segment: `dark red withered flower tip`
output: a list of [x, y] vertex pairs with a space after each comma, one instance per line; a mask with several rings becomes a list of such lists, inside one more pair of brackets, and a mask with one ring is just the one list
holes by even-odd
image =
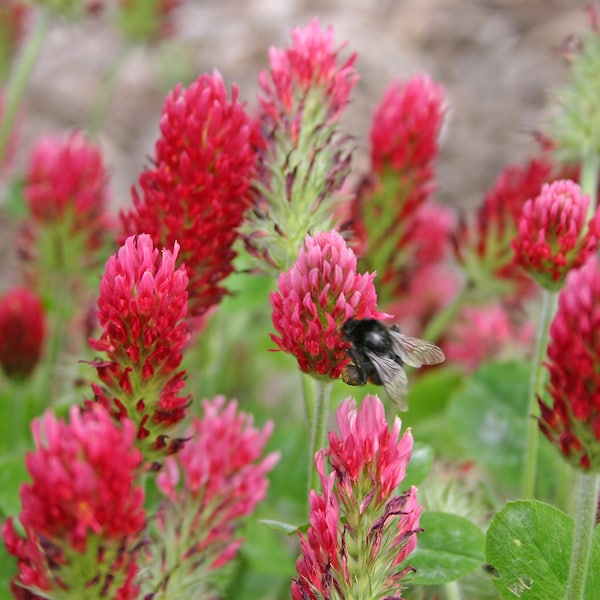
[[13, 378], [27, 377], [33, 371], [39, 360], [43, 350], [46, 331], [46, 321], [44, 309], [39, 297], [27, 288], [13, 288], [2, 296], [0, 300], [0, 365], [6, 376]]
[[251, 186], [256, 175], [257, 150], [262, 144], [258, 126], [238, 100], [238, 91], [234, 85], [230, 100], [225, 85], [219, 73], [215, 71], [212, 75], [203, 74], [187, 88], [178, 85], [166, 98], [160, 123], [161, 136], [156, 144], [152, 167], [139, 176], [139, 190], [132, 189], [134, 209], [120, 213], [123, 228], [122, 241], [130, 234], [148, 233], [157, 247], [173, 248], [175, 241], [179, 243], [178, 265], [185, 264], [189, 280], [189, 315], [200, 316], [220, 301], [226, 291], [220, 283], [233, 271], [234, 243], [238, 236], [237, 230], [251, 201]]

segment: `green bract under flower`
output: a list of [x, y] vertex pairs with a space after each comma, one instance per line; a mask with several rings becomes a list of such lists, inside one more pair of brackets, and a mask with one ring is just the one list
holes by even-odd
[[591, 31], [582, 37], [580, 51], [576, 54], [571, 67], [570, 80], [566, 86], [557, 92], [557, 96], [561, 109], [554, 118], [550, 132], [557, 144], [556, 154], [562, 161], [576, 163], [587, 157], [600, 158], [600, 104], [597, 100], [600, 96], [600, 79], [597, 75], [600, 71], [600, 35], [598, 31]]
[[358, 78], [353, 66], [356, 56], [352, 55], [344, 64], [339, 63], [339, 48], [335, 47], [332, 27], [321, 30], [316, 18], [310, 25], [293, 31], [293, 44], [284, 50], [272, 48], [270, 52], [271, 70], [261, 73], [260, 122], [266, 148], [261, 156], [260, 180], [257, 185], [258, 192], [254, 207], [248, 211], [242, 231], [247, 248], [255, 258], [258, 268], [277, 274], [289, 268], [294, 261], [306, 235], [332, 228], [334, 223], [334, 205], [340, 197], [340, 190], [350, 169], [351, 150], [348, 137], [338, 134], [337, 125], [341, 114], [349, 100], [349, 95]]

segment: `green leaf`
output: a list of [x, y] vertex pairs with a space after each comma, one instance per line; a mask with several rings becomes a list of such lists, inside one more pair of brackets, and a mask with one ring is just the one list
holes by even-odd
[[16, 558], [8, 554], [8, 553], [3, 543], [0, 543], [0, 600], [10, 600], [13, 596], [10, 591], [9, 582], [12, 577], [17, 571], [17, 565]]
[[449, 421], [447, 425], [450, 429], [463, 432], [458, 441], [468, 457], [489, 468], [504, 485], [511, 485], [520, 480], [526, 430], [530, 366], [517, 362], [487, 364], [474, 373], [463, 388], [456, 392], [448, 413]]
[[411, 427], [416, 440], [430, 444], [436, 452], [450, 458], [456, 456], [459, 449], [456, 441], [457, 433], [448, 427], [447, 416], [448, 404], [454, 393], [461, 385], [463, 381], [463, 374], [455, 369], [445, 367], [433, 369], [415, 377], [416, 372], [409, 373], [409, 379], [408, 412], [401, 414], [403, 429]]
[[25, 465], [23, 456], [19, 455], [0, 456], [0, 514], [3, 516], [17, 515], [21, 508], [19, 494], [20, 488], [23, 483], [28, 480], [28, 473]]
[[[502, 598], [509, 600], [547, 600], [551, 598], [564, 598], [568, 578], [574, 529], [574, 520], [553, 506], [537, 501], [516, 501], [507, 504], [494, 518], [488, 531], [486, 543], [487, 560], [494, 569], [495, 576], [494, 583]], [[586, 588], [584, 596], [585, 600], [600, 600], [600, 530], [596, 529]]]
[[411, 459], [408, 465], [406, 475], [401, 484], [403, 490], [409, 489], [413, 485], [417, 486], [423, 482], [431, 470], [434, 459], [434, 451], [431, 445], [415, 442], [412, 451]]
[[482, 565], [485, 561], [484, 549], [485, 541], [485, 536], [479, 527], [467, 519], [459, 516], [447, 513], [432, 512], [423, 514], [420, 521], [420, 526], [425, 530], [417, 536], [418, 540], [416, 550], [407, 557], [406, 564], [416, 568], [416, 572], [410, 583], [422, 585], [437, 585], [457, 580], [470, 573]]
[[265, 525], [271, 529], [277, 531], [286, 535], [290, 535], [300, 530], [301, 528], [300, 526], [285, 522], [275, 520], [265, 519], [260, 519], [258, 522]]

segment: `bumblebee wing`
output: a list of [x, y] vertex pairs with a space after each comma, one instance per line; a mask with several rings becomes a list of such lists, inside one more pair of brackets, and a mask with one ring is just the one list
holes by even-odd
[[373, 365], [386, 391], [390, 398], [397, 406], [399, 410], [404, 411], [408, 410], [406, 399], [408, 392], [408, 380], [403, 367], [394, 360], [386, 356], [382, 356], [369, 352], [367, 354]]
[[394, 342], [394, 349], [404, 364], [414, 367], [420, 367], [424, 365], [432, 365], [440, 363], [445, 360], [445, 356], [441, 348], [434, 344], [418, 338], [406, 336], [394, 329], [390, 329], [390, 333]]

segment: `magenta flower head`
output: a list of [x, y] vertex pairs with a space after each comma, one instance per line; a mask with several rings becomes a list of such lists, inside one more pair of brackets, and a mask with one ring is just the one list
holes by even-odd
[[138, 443], [148, 460], [180, 449], [181, 440], [173, 439], [169, 442], [167, 433], [186, 416], [190, 398], [179, 395], [185, 384], [185, 371], [178, 369], [182, 360], [182, 350], [190, 336], [185, 319], [187, 312], [187, 276], [184, 266], [176, 267], [179, 247], [176, 243], [173, 251], [156, 249], [149, 235], [128, 238], [118, 252], [107, 261], [104, 275], [101, 282], [97, 316], [103, 331], [100, 339], [89, 339], [90, 348], [106, 354], [106, 360], [98, 360], [94, 363], [103, 386], [94, 385], [96, 397], [118, 421], [128, 416], [137, 426]]
[[0, 365], [5, 375], [11, 378], [25, 378], [29, 376], [37, 365], [43, 350], [46, 331], [46, 321], [44, 307], [36, 294], [26, 288], [13, 288], [0, 298]]
[[135, 426], [128, 420], [117, 426], [102, 407], [96, 404], [91, 411], [81, 414], [79, 408], [71, 407], [69, 424], [59, 420], [49, 411], [32, 425], [35, 450], [26, 455], [26, 464], [32, 481], [21, 487], [22, 512], [19, 519], [26, 533], [25, 539], [19, 536], [10, 517], [1, 531], [9, 553], [17, 557], [19, 570], [12, 582], [13, 590], [23, 587], [44, 597], [62, 597], [66, 589], [72, 597], [134, 599], [138, 590], [134, 580], [137, 570], [137, 545], [145, 527], [144, 490], [135, 483], [142, 463], [142, 455], [135, 447]]
[[[330, 433], [329, 447], [317, 453], [315, 460], [323, 491], [321, 495], [312, 490], [310, 497], [310, 526], [306, 537], [300, 534], [302, 556], [296, 562], [298, 577], [292, 582], [292, 596], [296, 600], [331, 598], [358, 598], [364, 595], [363, 581], [369, 580], [369, 598], [399, 598], [404, 578], [412, 569], [402, 564], [415, 547], [422, 507], [417, 503], [415, 487], [400, 495], [392, 495], [404, 479], [414, 440], [409, 432], [400, 437], [400, 420], [396, 416], [391, 432], [387, 423], [383, 403], [375, 396], [367, 395], [359, 409], [351, 397], [342, 402], [336, 416], [340, 434]], [[324, 471], [325, 456], [334, 470], [327, 476]]]
[[263, 93], [259, 97], [263, 114], [268, 115], [274, 124], [281, 119], [300, 118], [303, 107], [313, 109], [317, 108], [306, 104], [311, 94], [320, 96], [326, 103], [327, 120], [337, 119], [348, 104], [351, 92], [358, 80], [358, 75], [354, 67], [357, 56], [353, 54], [342, 63], [339, 55], [346, 43], [336, 46], [333, 28], [329, 26], [323, 31], [319, 24], [318, 19], [314, 18], [309, 25], [303, 28], [297, 28], [292, 31], [292, 43], [288, 48], [282, 49], [272, 47], [269, 52], [270, 72], [262, 71], [258, 79]]
[[296, 263], [279, 277], [277, 291], [271, 293], [272, 316], [273, 324], [279, 335], [271, 334], [272, 339], [280, 349], [295, 356], [302, 371], [318, 378], [339, 378], [344, 367], [349, 361], [347, 353], [349, 345], [342, 340], [340, 329], [349, 318], [385, 318], [390, 316], [377, 311], [377, 297], [373, 282], [375, 274], [357, 274], [357, 259], [340, 234], [335, 231], [306, 235], [304, 247], [300, 251]]
[[26, 225], [19, 245], [23, 257], [34, 259], [40, 270], [47, 268], [72, 271], [86, 269], [101, 262], [103, 258], [99, 253], [107, 241], [112, 223], [107, 211], [108, 197], [108, 174], [100, 150], [79, 131], [66, 138], [44, 137], [33, 148], [25, 176], [23, 193], [29, 209], [30, 218]]
[[596, 213], [587, 224], [587, 217], [590, 197], [582, 195], [580, 187], [571, 180], [561, 180], [543, 185], [540, 195], [527, 201], [518, 224], [518, 232], [512, 243], [515, 254], [515, 262], [521, 266], [543, 287], [550, 290], [558, 290], [563, 286], [566, 275], [572, 269], [581, 266], [591, 254], [597, 251], [600, 232], [600, 215]]
[[261, 89], [259, 119], [266, 146], [260, 156], [260, 177], [255, 205], [247, 214], [242, 231], [247, 248], [256, 259], [256, 267], [276, 275], [292, 266], [306, 234], [333, 229], [334, 225], [334, 207], [340, 196], [342, 186], [349, 172], [352, 147], [349, 137], [340, 135], [337, 128], [340, 116], [348, 103], [350, 94], [358, 79], [354, 66], [355, 53], [343, 62], [339, 54], [344, 45], [336, 46], [332, 27], [322, 29], [315, 18], [308, 26], [292, 31], [292, 44], [284, 49], [270, 48], [270, 70], [261, 72], [259, 82]]
[[186, 89], [179, 85], [167, 96], [160, 123], [161, 135], [155, 146], [154, 168], [144, 171], [139, 178], [141, 193], [133, 189], [134, 209], [121, 214], [124, 236], [148, 233], [157, 247], [173, 248], [176, 240], [180, 247], [177, 264], [185, 264], [189, 280], [189, 314], [198, 317], [219, 302], [226, 292], [221, 283], [233, 270], [234, 243], [238, 237], [237, 229], [242, 222], [244, 213], [250, 205], [250, 187], [256, 175], [257, 148], [262, 144], [258, 128], [238, 100], [237, 88], [233, 87], [231, 100], [220, 74], [215, 71], [212, 75], [202, 74]]
[[279, 460], [279, 452], [263, 456], [264, 448], [273, 429], [273, 423], [269, 422], [261, 429], [254, 427], [252, 417], [238, 410], [237, 401], [227, 402], [223, 395], [203, 402], [203, 417], [193, 417], [191, 427], [186, 433], [187, 443], [176, 456], [167, 458], [165, 467], [157, 477], [157, 485], [168, 500], [159, 513], [158, 526], [159, 542], [166, 546], [159, 568], [168, 596], [179, 597], [178, 592], [189, 588], [189, 582], [194, 581], [199, 587], [202, 580], [209, 586], [213, 572], [234, 558], [242, 542], [238, 534], [240, 519], [252, 513], [255, 507], [265, 496], [268, 485], [267, 474]]
[[[361, 267], [379, 274], [378, 289], [381, 299], [386, 305], [404, 294], [414, 273], [425, 266], [421, 256], [417, 257], [419, 241], [417, 232], [426, 233], [421, 239], [432, 248], [434, 239], [438, 249], [449, 248], [450, 221], [454, 220], [445, 208], [427, 202], [434, 189], [434, 163], [438, 155], [438, 142], [445, 112], [443, 88], [428, 75], [418, 74], [406, 82], [397, 80], [388, 87], [374, 113], [371, 128], [371, 171], [360, 183], [350, 205], [350, 226], [354, 233], [361, 260]], [[381, 226], [382, 215], [386, 215], [386, 227]]]
[[550, 160], [547, 152], [543, 152], [539, 157], [530, 160], [523, 165], [519, 164], [506, 167], [497, 178], [491, 189], [487, 193], [472, 222], [463, 221], [460, 226], [455, 245], [456, 253], [466, 272], [468, 278], [482, 290], [488, 290], [490, 296], [498, 296], [496, 287], [500, 283], [504, 289], [509, 284], [515, 285], [525, 291], [529, 282], [521, 270], [514, 262], [514, 253], [511, 244], [518, 230], [518, 223], [526, 202], [537, 195], [543, 184], [556, 179], [554, 166]]
[[600, 472], [600, 405], [598, 391], [600, 387], [600, 265], [595, 255], [581, 268], [573, 271], [567, 276], [566, 283], [560, 294], [558, 310], [550, 329], [550, 340], [547, 352], [548, 361], [546, 365], [550, 375], [549, 392], [552, 401], [548, 404], [540, 399], [541, 414], [539, 424], [541, 431], [571, 464], [585, 471]]
[[444, 114], [444, 89], [427, 74], [417, 74], [406, 82], [396, 80], [388, 87], [375, 111], [370, 134], [372, 167], [376, 173], [383, 174], [387, 168], [399, 175], [411, 173], [417, 181], [430, 181], [432, 177], [432, 162], [437, 158], [439, 137]]

